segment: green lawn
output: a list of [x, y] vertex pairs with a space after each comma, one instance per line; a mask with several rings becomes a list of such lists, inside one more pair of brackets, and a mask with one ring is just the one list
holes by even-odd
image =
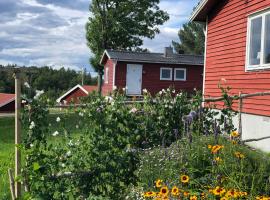
[[[14, 167], [14, 147], [15, 149], [14, 142], [14, 117], [7, 117], [5, 118], [0, 118], [0, 200], [5, 200], [10, 199], [10, 195], [8, 177], [7, 170]], [[54, 112], [54, 113], [50, 115], [50, 122], [52, 126], [52, 129], [57, 129], [58, 124], [57, 124], [55, 119], [59, 116], [63, 120], [61, 121], [65, 121], [65, 127], [72, 132], [76, 134], [79, 130], [76, 130], [76, 123], [78, 123], [78, 117], [77, 115], [73, 113], [67, 114], [62, 114], [64, 113], [58, 114]]]

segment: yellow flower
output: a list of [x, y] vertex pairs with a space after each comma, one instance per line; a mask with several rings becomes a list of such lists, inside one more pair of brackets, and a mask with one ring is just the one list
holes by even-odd
[[212, 149], [212, 145], [209, 144], [208, 147], [208, 149]]
[[215, 157], [214, 160], [218, 163], [222, 161], [223, 160], [219, 157]]
[[163, 181], [159, 179], [155, 182], [156, 184], [157, 189], [158, 188], [162, 187], [162, 183]]
[[180, 193], [179, 188], [176, 186], [175, 185], [172, 189], [171, 194], [174, 196], [178, 196]]
[[146, 197], [155, 197], [156, 195], [156, 193], [151, 191], [147, 192], [145, 192], [143, 196]]
[[183, 194], [186, 198], [187, 197], [189, 196], [189, 192], [188, 191], [184, 191]]
[[219, 151], [220, 150], [225, 147], [222, 145], [214, 145], [216, 146], [212, 146], [211, 151], [212, 154], [217, 154]]
[[227, 191], [225, 189], [218, 186], [213, 190], [213, 194], [217, 196], [221, 196]]
[[183, 175], [180, 177], [180, 181], [183, 183], [188, 183], [189, 181], [189, 176], [185, 175]]
[[168, 196], [169, 192], [169, 191], [168, 187], [165, 186], [161, 188], [160, 191], [160, 196], [161, 194], [164, 198], [164, 196]]
[[235, 152], [235, 156], [240, 159], [241, 159], [245, 158], [244, 154], [243, 154], [240, 152]]
[[221, 200], [228, 200], [230, 199], [226, 197], [222, 197], [222, 198], [219, 199]]
[[228, 190], [225, 196], [228, 197], [237, 198], [238, 197], [238, 193], [237, 190], [233, 189], [229, 189], [231, 190]]
[[240, 136], [240, 135], [237, 131], [233, 131], [231, 134], [232, 139], [233, 138], [236, 138]]
[[200, 195], [202, 200], [206, 198], [206, 195], [203, 191]]
[[190, 200], [197, 200], [198, 199], [197, 196], [194, 195], [190, 197]]

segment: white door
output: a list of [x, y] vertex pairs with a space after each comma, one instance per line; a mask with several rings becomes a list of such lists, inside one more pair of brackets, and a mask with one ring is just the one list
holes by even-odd
[[142, 79], [142, 65], [130, 64], [128, 64], [127, 67], [126, 84], [127, 90], [127, 94], [130, 95], [141, 95]]

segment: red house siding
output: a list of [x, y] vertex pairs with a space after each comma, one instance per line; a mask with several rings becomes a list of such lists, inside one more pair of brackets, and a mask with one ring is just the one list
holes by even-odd
[[[112, 90], [113, 92], [113, 85], [114, 69], [114, 62], [110, 59], [108, 59], [108, 60], [105, 66], [104, 65], [104, 82], [102, 86], [102, 92], [104, 95], [109, 94]], [[108, 68], [108, 76], [107, 78], [106, 75], [106, 68]], [[105, 80], [108, 78], [108, 83], [105, 82]]]
[[[183, 90], [188, 92], [192, 92], [194, 88], [201, 90], [202, 88], [203, 78], [202, 73], [203, 75], [203, 67], [201, 66], [178, 65], [166, 64], [141, 63], [136, 63], [128, 62], [130, 63], [122, 62], [118, 62], [115, 69], [116, 70], [115, 75], [115, 85], [119, 88], [126, 88], [126, 82], [127, 64], [138, 64], [143, 65], [142, 80], [142, 89], [146, 88], [150, 93], [155, 94], [161, 90], [172, 86], [178, 91]], [[186, 81], [174, 81], [160, 80], [160, 67], [179, 68], [187, 68], [187, 74]], [[173, 76], [174, 78], [174, 71]]]
[[76, 104], [80, 103], [80, 100], [78, 100], [82, 97], [87, 96], [87, 94], [83, 91], [80, 89], [78, 88], [72, 92], [65, 97], [61, 102], [62, 104], [65, 100], [67, 104], [73, 103]]
[[[225, 0], [219, 2], [209, 15], [208, 20], [207, 46], [206, 59], [205, 82], [205, 97], [216, 97], [220, 96], [220, 91], [217, 86], [219, 82], [222, 78], [226, 79], [226, 85], [231, 86], [233, 94], [237, 94], [241, 91], [243, 93], [249, 93], [269, 91], [270, 89], [270, 70], [251, 71], [245, 72], [246, 48], [248, 16], [253, 13], [270, 7], [270, 1], [262, 0], [254, 0], [250, 1], [238, 0]], [[270, 96], [264, 97], [255, 97], [250, 99], [244, 100], [244, 106], [243, 111], [247, 113], [270, 116]]]

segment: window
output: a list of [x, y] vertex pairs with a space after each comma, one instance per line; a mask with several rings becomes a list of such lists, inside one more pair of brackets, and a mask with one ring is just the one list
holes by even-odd
[[186, 69], [184, 68], [175, 68], [174, 73], [174, 80], [179, 81], [186, 81]]
[[172, 68], [161, 68], [160, 71], [160, 80], [172, 80]]
[[109, 68], [107, 66], [105, 69], [105, 78], [104, 76], [105, 80], [105, 83], [108, 83], [109, 79]]
[[266, 12], [260, 13], [256, 15], [249, 18], [248, 23], [248, 32], [247, 51], [247, 55], [246, 66], [247, 70], [252, 70], [270, 68], [270, 12], [269, 10]]

